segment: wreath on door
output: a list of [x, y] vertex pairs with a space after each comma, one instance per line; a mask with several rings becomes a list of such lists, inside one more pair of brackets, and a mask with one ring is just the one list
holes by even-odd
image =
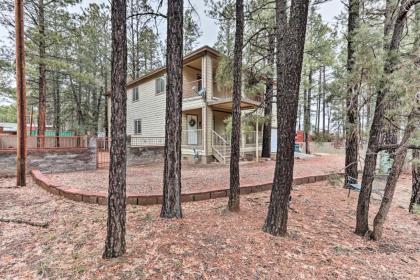
[[196, 122], [194, 119], [190, 119], [189, 124], [191, 127], [195, 126]]

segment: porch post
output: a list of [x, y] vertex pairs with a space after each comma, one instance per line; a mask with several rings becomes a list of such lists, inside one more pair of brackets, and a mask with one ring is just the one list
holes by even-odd
[[259, 154], [258, 147], [259, 149], [258, 133], [258, 116], [257, 114], [256, 127], [256, 160], [258, 163], [259, 159]]
[[204, 156], [207, 157], [208, 155], [208, 150], [207, 145], [208, 141], [207, 122], [207, 102], [205, 102], [205, 106], [202, 109], [202, 133], [203, 141]]

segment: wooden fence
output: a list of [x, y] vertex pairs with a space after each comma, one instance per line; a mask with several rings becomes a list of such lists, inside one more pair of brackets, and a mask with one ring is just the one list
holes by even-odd
[[[88, 147], [88, 136], [27, 136], [27, 150], [48, 149], [82, 149]], [[0, 151], [12, 151], [17, 149], [17, 135], [0, 135]]]

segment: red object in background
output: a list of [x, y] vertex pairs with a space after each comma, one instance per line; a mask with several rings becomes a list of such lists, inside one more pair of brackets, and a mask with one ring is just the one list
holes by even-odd
[[[297, 143], [301, 143], [305, 142], [304, 131], [296, 131], [295, 142]], [[309, 138], [310, 143], [312, 141], [312, 137], [311, 135], [308, 136]]]
[[304, 142], [304, 132], [302, 131], [297, 131], [296, 134], [295, 138], [295, 142]]

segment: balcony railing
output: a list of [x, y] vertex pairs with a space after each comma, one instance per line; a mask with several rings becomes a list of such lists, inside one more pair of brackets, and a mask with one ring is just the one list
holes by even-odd
[[[73, 136], [69, 137], [63, 136], [28, 136], [26, 141], [28, 150], [45, 149], [80, 149], [88, 147], [88, 136]], [[17, 135], [0, 135], [0, 150], [4, 151], [8, 150], [12, 151], [17, 149]]]
[[183, 99], [191, 98], [195, 97], [199, 97], [201, 92], [200, 92], [203, 87], [202, 86], [202, 80], [200, 79], [201, 80], [189, 81], [184, 83], [183, 86]]
[[[232, 97], [232, 90], [220, 89], [217, 86], [217, 84], [213, 84], [213, 97], [219, 99], [231, 99]], [[247, 99], [259, 102], [262, 102], [263, 100], [263, 96], [262, 94], [258, 94], [251, 96], [245, 96], [243, 93], [242, 97], [243, 99]]]

